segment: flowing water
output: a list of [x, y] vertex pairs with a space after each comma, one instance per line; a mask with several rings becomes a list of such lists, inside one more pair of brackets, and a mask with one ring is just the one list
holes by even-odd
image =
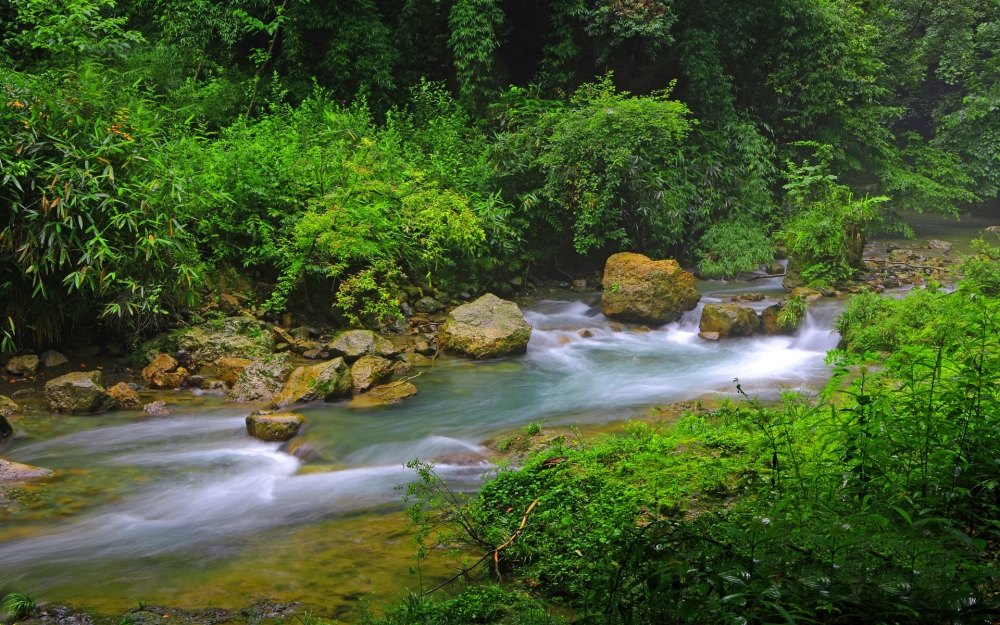
[[[244, 418], [252, 406], [225, 404], [221, 395], [179, 393], [170, 399], [172, 416], [146, 419], [133, 413], [21, 420], [18, 427], [26, 432], [5, 455], [8, 459], [56, 469], [61, 473], [43, 513], [15, 518], [0, 543], [2, 587], [32, 587], [42, 599], [68, 601], [109, 611], [120, 610], [136, 599], [197, 607], [209, 602], [238, 605], [256, 596], [305, 601], [334, 616], [349, 614], [357, 598], [419, 584], [405, 573], [411, 548], [399, 512], [399, 485], [411, 478], [403, 463], [414, 458], [437, 459], [439, 472], [453, 485], [474, 490], [485, 469], [483, 441], [540, 419], [547, 426], [594, 425], [644, 414], [651, 405], [731, 392], [737, 376], [746, 390], [774, 395], [782, 388], [821, 384], [825, 379], [824, 353], [838, 342], [830, 327], [838, 302], [825, 300], [812, 307], [804, 327], [796, 336], [704, 341], [696, 336], [701, 307], [727, 293], [747, 292], [747, 285], [700, 284], [702, 304], [679, 322], [658, 330], [618, 328], [600, 314], [596, 298], [541, 301], [525, 308], [525, 317], [535, 328], [525, 357], [484, 363], [445, 358], [416, 381], [420, 394], [404, 402], [381, 408], [355, 409], [343, 403], [306, 406], [299, 411], [309, 420], [305, 440], [314, 454], [305, 464], [278, 444], [253, 440], [245, 434]], [[761, 309], [782, 293], [779, 279], [764, 279], [750, 287], [771, 297], [751, 305]], [[447, 571], [440, 565], [424, 574], [441, 579]]]

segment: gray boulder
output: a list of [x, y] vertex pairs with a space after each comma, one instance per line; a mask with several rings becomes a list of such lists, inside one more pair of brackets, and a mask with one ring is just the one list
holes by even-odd
[[45, 367], [50, 368], [64, 364], [68, 362], [66, 356], [59, 352], [54, 350], [47, 350], [40, 355], [41, 364]]
[[431, 296], [425, 296], [416, 302], [415, 306], [418, 311], [427, 314], [433, 313], [443, 308], [442, 304]]
[[0, 459], [0, 481], [14, 481], [48, 476], [54, 473], [50, 470], [46, 469]]
[[268, 402], [274, 399], [290, 376], [294, 368], [291, 364], [289, 354], [282, 353], [273, 355], [253, 362], [241, 371], [229, 395], [229, 400], [235, 402]]
[[51, 412], [76, 413], [99, 413], [104, 412], [114, 406], [114, 400], [104, 387], [102, 374], [99, 370], [89, 371], [73, 372], [48, 381], [44, 388], [45, 397]]
[[486, 359], [524, 353], [531, 334], [532, 327], [525, 321], [517, 304], [499, 298], [489, 292], [475, 301], [457, 307], [449, 314], [447, 319], [440, 329], [440, 337], [445, 350], [479, 359]]
[[330, 355], [336, 357], [343, 357], [346, 362], [353, 362], [364, 355], [369, 355], [392, 359], [399, 353], [399, 349], [388, 340], [369, 330], [350, 330], [341, 333], [330, 342], [328, 348]]

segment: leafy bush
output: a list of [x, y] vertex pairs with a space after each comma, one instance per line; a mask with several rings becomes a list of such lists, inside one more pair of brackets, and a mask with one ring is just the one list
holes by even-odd
[[545, 625], [554, 621], [539, 603], [523, 593], [507, 591], [495, 585], [484, 585], [467, 589], [453, 598], [438, 602], [415, 594], [409, 594], [401, 601], [387, 607], [384, 615], [378, 617], [366, 612], [362, 618], [361, 625], [443, 625], [494, 624]]
[[786, 300], [776, 318], [779, 327], [790, 330], [797, 328], [806, 317], [808, 310], [808, 305], [802, 297], [798, 296], [793, 296]]
[[919, 334], [930, 330], [931, 326], [951, 318], [951, 313], [959, 312], [955, 307], [962, 308], [963, 300], [955, 297], [945, 297], [944, 293], [929, 289], [916, 289], [900, 300], [865, 291], [852, 297], [836, 320], [835, 326], [848, 350], [859, 353], [874, 351], [894, 351], [904, 344], [916, 341]]
[[730, 278], [742, 272], [756, 271], [762, 263], [768, 263], [774, 259], [774, 244], [760, 225], [733, 220], [721, 222], [710, 227], [701, 238], [697, 252], [700, 272], [703, 276], [713, 278], [721, 277]]
[[23, 619], [30, 615], [35, 608], [36, 604], [31, 594], [25, 591], [18, 591], [7, 595], [0, 604], [0, 613], [4, 613], [11, 616], [17, 620]]

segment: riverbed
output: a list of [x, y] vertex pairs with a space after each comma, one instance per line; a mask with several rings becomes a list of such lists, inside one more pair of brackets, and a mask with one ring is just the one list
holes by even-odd
[[24, 416], [14, 423], [20, 435], [4, 454], [7, 459], [54, 469], [58, 474], [53, 483], [22, 489], [19, 513], [6, 522], [0, 537], [0, 592], [26, 587], [42, 601], [66, 603], [104, 614], [122, 613], [137, 600], [186, 608], [237, 607], [260, 598], [302, 602], [320, 616], [345, 619], [357, 614], [362, 599], [390, 600], [403, 589], [429, 585], [450, 575], [449, 563], [436, 558], [415, 575], [407, 572], [412, 546], [401, 510], [399, 486], [412, 477], [402, 464], [415, 458], [436, 461], [439, 473], [457, 488], [473, 492], [491, 466], [484, 442], [538, 420], [548, 429], [575, 425], [590, 428], [647, 415], [655, 405], [694, 400], [710, 401], [733, 392], [736, 377], [745, 391], [773, 399], [782, 389], [819, 389], [829, 376], [823, 357], [840, 339], [831, 328], [843, 298], [825, 298], [812, 306], [803, 327], [793, 336], [705, 341], [696, 335], [702, 305], [740, 293], [760, 292], [766, 299], [746, 304], [761, 309], [783, 295], [779, 277], [742, 284], [699, 282], [702, 302], [679, 321], [659, 329], [613, 324], [599, 312], [599, 294], [556, 292], [524, 306], [524, 316], [534, 329], [526, 356], [501, 361], [473, 362], [444, 356], [415, 381], [420, 393], [402, 403], [376, 408], [353, 408], [342, 402], [301, 407], [309, 425], [301, 441], [311, 453], [294, 456], [286, 445], [256, 441], [245, 434], [244, 417], [258, 406], [227, 404], [220, 394], [182, 391], [165, 395], [172, 413], [169, 417], [145, 417], [134, 411], [94, 416]]

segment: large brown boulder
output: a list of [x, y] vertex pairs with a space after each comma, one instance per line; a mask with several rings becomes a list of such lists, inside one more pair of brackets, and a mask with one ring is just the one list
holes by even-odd
[[215, 365], [216, 376], [231, 387], [235, 384], [241, 372], [254, 361], [245, 358], [227, 357], [223, 357], [218, 360]]
[[654, 261], [643, 255], [631, 253], [620, 253], [610, 256], [606, 263], [603, 281], [604, 289], [601, 304], [602, 311], [607, 317], [642, 323], [666, 323], [679, 319], [685, 311], [692, 310], [702, 297], [696, 288], [693, 274], [683, 271], [675, 260]]
[[187, 379], [187, 375], [184, 371], [178, 372], [178, 361], [169, 355], [161, 353], [151, 360], [149, 365], [142, 370], [142, 376], [148, 388], [155, 389], [174, 389], [182, 387]]
[[378, 356], [366, 355], [358, 359], [351, 367], [352, 384], [354, 392], [359, 393], [366, 391], [389, 379], [393, 373], [393, 362]]
[[0, 416], [12, 416], [20, 413], [20, 408], [13, 400], [6, 396], [0, 395]]
[[517, 304], [499, 298], [488, 292], [473, 302], [456, 307], [448, 316], [447, 320], [440, 328], [440, 337], [445, 350], [479, 359], [487, 359], [524, 353], [533, 328], [525, 321]]
[[341, 357], [333, 360], [308, 367], [299, 367], [294, 370], [282, 389], [272, 402], [272, 408], [282, 408], [297, 403], [305, 403], [317, 401], [326, 401], [351, 395], [353, 383], [351, 370]]
[[287, 441], [296, 435], [306, 420], [301, 415], [291, 413], [275, 415], [267, 411], [260, 411], [252, 414], [246, 418], [246, 427], [249, 435], [264, 441], [274, 442]]
[[70, 373], [51, 380], [46, 383], [44, 390], [49, 409], [53, 412], [76, 413], [99, 413], [107, 411], [114, 405], [114, 401], [105, 389], [102, 375], [99, 370]]
[[417, 390], [415, 386], [409, 382], [405, 381], [398, 381], [392, 383], [377, 386], [363, 395], [356, 396], [347, 406], [351, 408], [366, 407], [371, 407], [396, 403], [417, 394]]
[[705, 306], [702, 313], [699, 328], [702, 333], [718, 333], [719, 338], [751, 336], [759, 330], [760, 324], [758, 315], [752, 308], [726, 303], [714, 303]]
[[290, 357], [283, 353], [270, 356], [252, 363], [242, 370], [229, 395], [229, 401], [239, 402], [270, 401], [274, 399], [290, 376], [294, 368], [290, 362]]
[[121, 382], [108, 389], [108, 393], [112, 398], [116, 407], [120, 409], [125, 409], [129, 410], [142, 408], [142, 404], [138, 393], [134, 390], [125, 382]]
[[343, 357], [345, 361], [352, 362], [366, 355], [378, 356], [384, 358], [391, 359], [399, 353], [399, 349], [388, 340], [369, 330], [350, 330], [341, 333], [329, 343], [328, 348], [330, 355]]

